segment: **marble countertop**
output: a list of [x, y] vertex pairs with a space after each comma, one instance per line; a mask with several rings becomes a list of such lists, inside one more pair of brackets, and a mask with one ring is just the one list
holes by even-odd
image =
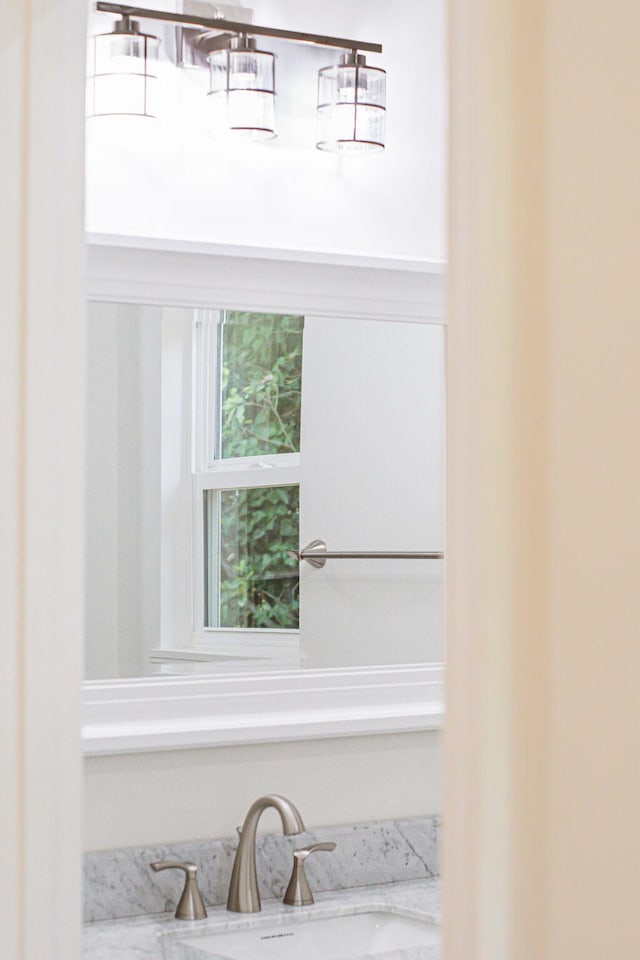
[[[321, 917], [346, 915], [371, 910], [380, 910], [437, 923], [441, 920], [440, 881], [435, 879], [391, 883], [317, 894], [314, 906], [301, 908], [284, 906], [279, 900], [264, 901], [261, 914], [230, 914], [224, 907], [210, 907], [208, 919], [191, 923], [175, 920], [173, 914], [159, 914], [122, 920], [100, 921], [84, 924], [83, 960], [171, 960], [179, 955], [176, 946], [178, 941], [188, 936], [196, 936], [255, 926], [265, 922], [285, 923], [295, 916]], [[440, 948], [431, 946], [377, 955], [380, 960], [440, 960]]]

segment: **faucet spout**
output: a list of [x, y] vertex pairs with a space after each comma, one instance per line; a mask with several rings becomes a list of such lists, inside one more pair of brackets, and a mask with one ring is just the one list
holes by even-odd
[[294, 835], [304, 832], [305, 828], [301, 815], [293, 803], [284, 797], [276, 794], [270, 794], [259, 798], [250, 807], [240, 832], [240, 838], [233, 867], [227, 902], [227, 910], [235, 912], [257, 912], [262, 909], [258, 890], [256, 864], [256, 836], [258, 823], [263, 811], [271, 807], [277, 810], [281, 818], [284, 835]]

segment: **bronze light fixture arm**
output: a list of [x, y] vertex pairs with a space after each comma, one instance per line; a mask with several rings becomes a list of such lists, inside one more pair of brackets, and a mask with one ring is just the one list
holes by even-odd
[[349, 39], [261, 26], [224, 19], [203, 18], [153, 9], [99, 1], [95, 4], [97, 11], [121, 16], [162, 21], [204, 30], [226, 31], [233, 34], [249, 34], [253, 36], [265, 36], [332, 48], [381, 53], [383, 48], [381, 44], [353, 40]]

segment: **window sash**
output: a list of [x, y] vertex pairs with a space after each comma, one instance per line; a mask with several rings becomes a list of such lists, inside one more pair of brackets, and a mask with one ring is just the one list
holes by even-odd
[[[204, 493], [208, 491], [299, 485], [300, 481], [300, 454], [280, 454], [267, 457], [241, 458], [218, 462], [216, 469], [194, 475], [192, 481], [193, 529], [193, 619], [192, 642], [193, 648], [228, 656], [229, 644], [236, 643], [240, 657], [249, 657], [262, 637], [264, 658], [297, 657], [299, 653], [298, 640], [300, 630], [292, 629], [205, 627], [205, 524]], [[279, 638], [296, 641], [295, 648], [288, 642], [282, 650], [275, 641]]]
[[[193, 348], [193, 359], [194, 383], [192, 403], [192, 469], [194, 473], [214, 473], [231, 465], [255, 465], [256, 459], [264, 464], [285, 463], [283, 457], [299, 457], [299, 453], [273, 454], [266, 452], [255, 457], [220, 458], [222, 426], [222, 412], [220, 400], [220, 386], [222, 371], [222, 335], [225, 310], [217, 309], [195, 309], [193, 313], [194, 325]], [[256, 314], [267, 312], [257, 310]]]

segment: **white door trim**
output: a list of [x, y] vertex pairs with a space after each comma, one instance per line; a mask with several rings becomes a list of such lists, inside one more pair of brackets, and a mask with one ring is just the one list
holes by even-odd
[[3, 42], [0, 50], [3, 144], [0, 160], [0, 439], [0, 632], [4, 657], [0, 677], [0, 753], [3, 785], [0, 791], [0, 846], [3, 856], [0, 902], [1, 955], [9, 960], [78, 960], [80, 953], [81, 760], [79, 738], [83, 619], [84, 264], [83, 190], [85, 6], [74, 0], [34, 0], [3, 5]]

